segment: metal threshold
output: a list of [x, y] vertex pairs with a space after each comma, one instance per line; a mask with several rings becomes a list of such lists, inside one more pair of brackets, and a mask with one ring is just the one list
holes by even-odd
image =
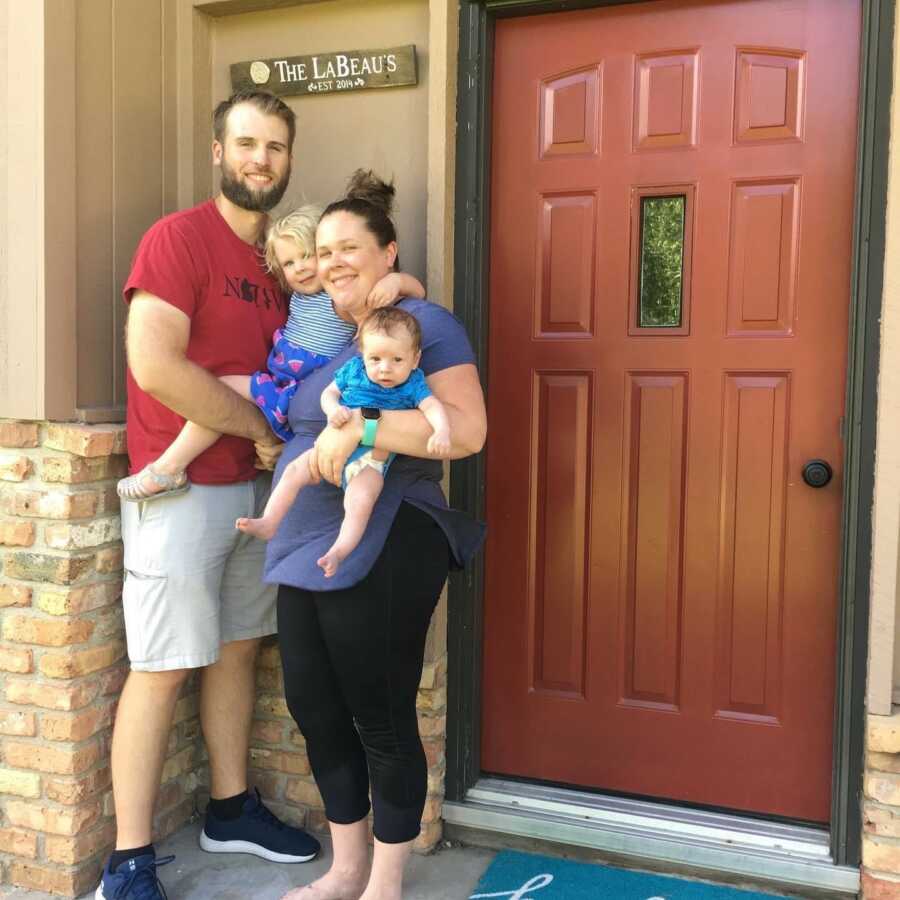
[[834, 865], [830, 852], [829, 833], [824, 829], [780, 824], [733, 815], [694, 810], [666, 804], [609, 797], [575, 790], [482, 778], [469, 790], [463, 802], [444, 802], [443, 815], [446, 822], [467, 827], [600, 850], [638, 860], [670, 864], [721, 875], [742, 876], [787, 887], [809, 888], [855, 895], [860, 889], [859, 869]]

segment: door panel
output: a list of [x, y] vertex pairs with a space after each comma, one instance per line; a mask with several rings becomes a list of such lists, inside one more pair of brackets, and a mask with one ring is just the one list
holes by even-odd
[[841, 478], [816, 491], [800, 478], [805, 461], [822, 456], [840, 473], [856, 133], [860, 7], [850, 0], [769, 0], [680, 3], [667, 1], [499, 21], [495, 37], [490, 274], [488, 517], [485, 599], [483, 767], [491, 772], [816, 821], [829, 817]]

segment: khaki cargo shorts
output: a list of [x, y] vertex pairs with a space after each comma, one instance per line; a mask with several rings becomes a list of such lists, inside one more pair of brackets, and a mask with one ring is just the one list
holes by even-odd
[[276, 633], [276, 586], [262, 583], [265, 542], [236, 530], [235, 519], [242, 516], [260, 516], [268, 497], [272, 477], [265, 472], [253, 481], [221, 486], [193, 485], [186, 493], [143, 503], [123, 502], [121, 507], [125, 574], [123, 601], [128, 649], [132, 670], [159, 671], [207, 666], [218, 661], [222, 644]]

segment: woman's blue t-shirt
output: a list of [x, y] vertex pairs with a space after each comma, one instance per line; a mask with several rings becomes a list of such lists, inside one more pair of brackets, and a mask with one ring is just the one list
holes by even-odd
[[[409, 502], [432, 516], [445, 532], [455, 565], [462, 567], [483, 542], [484, 526], [470, 517], [448, 507], [440, 485], [444, 468], [440, 461], [398, 455], [390, 469], [360, 545], [345, 559], [335, 576], [327, 580], [316, 562], [334, 542], [343, 518], [343, 491], [325, 481], [303, 489], [268, 546], [264, 581], [319, 591], [337, 590], [349, 587], [364, 579], [379, 556], [401, 502]], [[423, 336], [420, 366], [426, 377], [447, 368], [476, 362], [474, 353], [461, 322], [443, 307], [423, 300], [407, 299], [397, 304], [418, 319]], [[301, 382], [290, 406], [289, 421], [295, 435], [282, 454], [275, 475], [276, 482], [287, 464], [311, 447], [327, 421], [319, 403], [322, 392], [334, 378], [336, 371], [358, 352], [352, 344]]]

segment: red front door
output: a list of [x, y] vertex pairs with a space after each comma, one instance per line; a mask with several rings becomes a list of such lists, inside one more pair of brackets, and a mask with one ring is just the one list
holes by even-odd
[[[682, 3], [665, 1], [499, 21], [495, 41], [491, 189], [489, 406], [482, 769], [490, 772], [816, 821], [829, 819], [842, 461], [840, 432], [844, 393], [857, 116], [859, 5], [851, 0], [768, 0]], [[805, 464], [825, 459], [836, 473], [826, 487], [811, 487], [802, 479]]]

